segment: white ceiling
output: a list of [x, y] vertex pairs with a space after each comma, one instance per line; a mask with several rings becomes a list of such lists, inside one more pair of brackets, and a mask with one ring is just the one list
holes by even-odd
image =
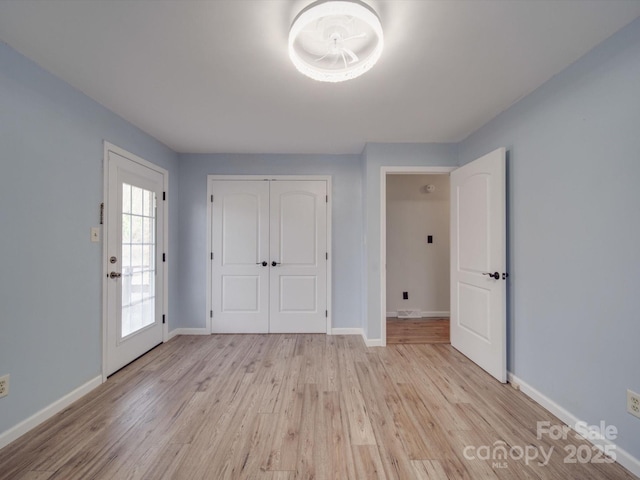
[[89, 96], [179, 152], [272, 153], [361, 153], [365, 142], [458, 142], [616, 31], [640, 16], [640, 0], [519, 0], [368, 0], [380, 15], [385, 32], [385, 49], [379, 63], [363, 77], [341, 84], [318, 83], [299, 74], [287, 58], [287, 32], [293, 18], [311, 0], [46, 0], [0, 0], [0, 39]]

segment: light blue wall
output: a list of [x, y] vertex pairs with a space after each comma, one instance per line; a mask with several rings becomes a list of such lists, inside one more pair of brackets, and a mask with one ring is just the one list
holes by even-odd
[[[63, 82], [49, 74], [5, 44], [0, 44], [0, 237], [0, 374], [11, 373], [10, 395], [0, 400], [0, 434], [101, 373], [102, 244], [89, 242], [90, 227], [99, 225], [99, 205], [103, 198], [103, 138], [168, 169], [172, 189], [175, 185], [177, 156], [169, 149]], [[177, 251], [177, 234], [171, 233], [170, 254]], [[177, 204], [173, 201], [170, 208], [170, 221], [175, 218]]]
[[366, 299], [364, 327], [366, 336], [369, 340], [380, 339], [381, 316], [380, 303], [381, 288], [380, 283], [380, 182], [380, 172], [382, 166], [456, 166], [458, 161], [456, 144], [377, 144], [373, 143], [366, 146], [363, 156], [364, 160], [365, 198], [365, 223], [366, 263], [365, 267], [366, 279]]
[[206, 281], [209, 249], [206, 244], [207, 174], [222, 174], [317, 175], [332, 175], [332, 273], [333, 277], [332, 294], [332, 324], [334, 328], [359, 328], [361, 324], [361, 293], [362, 197], [359, 157], [352, 155], [187, 155], [180, 155], [179, 214], [180, 246], [179, 291], [180, 327], [203, 328], [206, 321]]
[[618, 445], [640, 459], [640, 421], [625, 412], [626, 389], [640, 390], [640, 19], [631, 24], [461, 143], [460, 160], [464, 164], [500, 146], [509, 148], [509, 262], [511, 290], [510, 301], [510, 370], [521, 379], [579, 418], [594, 424], [604, 421], [619, 428]]

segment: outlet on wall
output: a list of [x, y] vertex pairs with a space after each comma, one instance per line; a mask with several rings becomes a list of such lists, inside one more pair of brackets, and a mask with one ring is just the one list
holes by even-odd
[[627, 410], [630, 414], [640, 418], [640, 394], [627, 389]]
[[0, 398], [3, 397], [7, 396], [9, 393], [9, 379], [10, 375], [8, 374], [1, 377], [0, 378]]

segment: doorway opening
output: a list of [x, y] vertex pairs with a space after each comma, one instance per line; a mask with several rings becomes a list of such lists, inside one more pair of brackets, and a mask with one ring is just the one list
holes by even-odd
[[397, 343], [449, 343], [449, 269], [449, 173], [455, 168], [449, 167], [382, 167], [381, 172], [381, 335], [383, 345]]
[[449, 233], [449, 179], [447, 175], [427, 174], [388, 174], [386, 189], [387, 283], [386, 287], [387, 305], [387, 344], [421, 344], [450, 343], [449, 329], [450, 303], [449, 273], [450, 268]]

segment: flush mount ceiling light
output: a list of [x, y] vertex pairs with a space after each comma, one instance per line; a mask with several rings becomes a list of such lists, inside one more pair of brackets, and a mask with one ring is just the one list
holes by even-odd
[[367, 5], [357, 0], [320, 0], [310, 5], [299, 13], [292, 24], [289, 34], [289, 55], [296, 68], [305, 75], [318, 81], [331, 82], [339, 82], [355, 78], [363, 74], [373, 67], [381, 55], [383, 47], [383, 33], [380, 21], [375, 11]]

